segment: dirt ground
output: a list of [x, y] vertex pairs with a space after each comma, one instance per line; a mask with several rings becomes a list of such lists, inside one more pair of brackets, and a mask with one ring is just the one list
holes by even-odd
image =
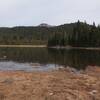
[[89, 67], [84, 71], [79, 72], [81, 73], [76, 72], [73, 70], [69, 68], [64, 69], [60, 69], [56, 71], [42, 72], [30, 72], [14, 71], [16, 72], [10, 71], [6, 72], [0, 71], [0, 100], [100, 100], [100, 68], [95, 66], [93, 67]]

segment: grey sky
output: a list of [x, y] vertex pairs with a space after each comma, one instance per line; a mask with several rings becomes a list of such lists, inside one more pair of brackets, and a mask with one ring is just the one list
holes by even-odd
[[37, 25], [41, 23], [47, 23], [53, 25], [57, 25], [67, 23], [74, 22], [78, 20], [78, 19], [82, 21], [86, 20], [87, 22], [91, 24], [94, 20], [98, 25], [100, 22], [100, 0], [0, 0], [0, 26], [21, 26], [25, 25], [29, 26], [33, 25]]

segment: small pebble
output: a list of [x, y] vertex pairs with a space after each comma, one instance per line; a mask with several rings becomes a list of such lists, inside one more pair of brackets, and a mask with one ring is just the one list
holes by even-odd
[[88, 93], [92, 95], [93, 95], [97, 93], [97, 90], [92, 90], [92, 91]]
[[54, 95], [52, 94], [54, 93], [49, 93], [50, 96]]

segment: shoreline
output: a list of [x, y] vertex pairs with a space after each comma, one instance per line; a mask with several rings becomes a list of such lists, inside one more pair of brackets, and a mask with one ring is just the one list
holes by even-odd
[[34, 48], [38, 47], [39, 48], [48, 47], [45, 45], [0, 45], [0, 47], [24, 47], [28, 48], [26, 47]]
[[73, 47], [69, 46], [63, 47], [64, 46], [60, 47], [60, 46], [49, 47], [46, 45], [0, 45], [0, 48], [6, 47], [4, 48], [8, 47], [15, 48], [13, 47], [22, 48], [20, 47], [25, 48], [29, 48], [27, 47], [32, 48], [45, 48], [58, 49], [66, 49], [70, 50], [73, 49], [86, 50], [100, 50], [100, 47]]
[[69, 49], [69, 50], [73, 49], [86, 50], [100, 50], [100, 47], [69, 47], [71, 46], [66, 47], [62, 47], [58, 46], [59, 47], [49, 47], [47, 48], [56, 49]]

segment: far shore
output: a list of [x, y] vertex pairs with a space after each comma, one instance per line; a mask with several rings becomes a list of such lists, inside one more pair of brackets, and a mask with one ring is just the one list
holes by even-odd
[[55, 47], [50, 47], [48, 48], [60, 49], [73, 49], [86, 50], [100, 50], [100, 47], [78, 47], [66, 46], [65, 47], [63, 46], [59, 47], [61, 46], [53, 46]]
[[46, 47], [48, 46], [45, 45], [0, 45], [0, 47], [28, 47], [32, 48], [30, 47], [34, 48], [39, 47], [39, 48]]
[[26, 47], [27, 49], [27, 47], [32, 48], [45, 48], [43, 47], [47, 48], [60, 49], [77, 49], [90, 50], [100, 50], [100, 47], [79, 47], [65, 46], [66, 47], [62, 46], [53, 46], [49, 47], [46, 45], [0, 45], [0, 48], [7, 47], [20, 47], [18, 48], [24, 47], [22, 48]]

